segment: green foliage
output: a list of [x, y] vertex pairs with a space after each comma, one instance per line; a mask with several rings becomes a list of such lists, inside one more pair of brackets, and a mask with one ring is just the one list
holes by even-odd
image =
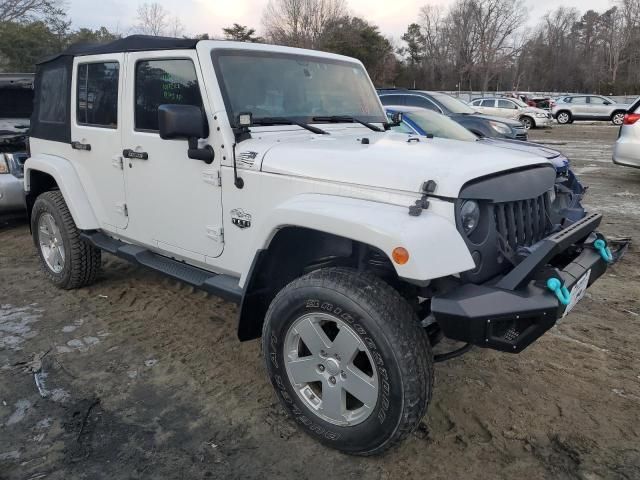
[[255, 29], [235, 23], [231, 27], [223, 28], [223, 32], [226, 39], [235, 41], [257, 43], [262, 43], [263, 39], [255, 35]]
[[120, 36], [110, 32], [104, 27], [94, 30], [83, 28], [72, 32], [68, 32], [68, 24], [54, 23], [43, 21], [35, 21], [31, 22], [6, 22], [0, 23], [0, 63], [0, 70], [6, 72], [33, 72], [38, 61], [50, 55], [60, 52], [70, 45], [76, 43], [105, 43], [116, 39]]
[[389, 40], [380, 33], [377, 26], [370, 24], [362, 18], [345, 16], [326, 26], [321, 37], [320, 49], [331, 52], [357, 58], [363, 63], [375, 83], [383, 84], [391, 80], [394, 75], [396, 61], [393, 52], [393, 48]]

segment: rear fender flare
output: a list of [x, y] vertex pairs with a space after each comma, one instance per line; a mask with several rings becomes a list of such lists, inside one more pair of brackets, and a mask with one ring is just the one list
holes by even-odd
[[32, 191], [32, 180], [34, 172], [41, 172], [50, 175], [55, 181], [62, 194], [77, 227], [81, 230], [91, 230], [99, 228], [99, 224], [80, 179], [73, 165], [67, 160], [59, 156], [44, 154], [38, 154], [28, 159], [25, 164], [24, 173], [24, 183], [26, 194], [36, 196], [43, 192]]

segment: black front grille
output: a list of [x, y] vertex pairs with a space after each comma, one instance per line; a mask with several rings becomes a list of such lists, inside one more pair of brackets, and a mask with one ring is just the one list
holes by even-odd
[[549, 206], [549, 201], [547, 193], [535, 198], [524, 200], [494, 204], [494, 213], [499, 239], [502, 244], [506, 243], [515, 252], [520, 247], [533, 245], [547, 236], [550, 232], [551, 225], [548, 214]]

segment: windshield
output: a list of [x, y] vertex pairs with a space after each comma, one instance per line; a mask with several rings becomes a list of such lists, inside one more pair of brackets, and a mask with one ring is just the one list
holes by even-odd
[[528, 107], [528, 105], [520, 99], [516, 98], [510, 98], [510, 100], [511, 100], [517, 104], [518, 106], [523, 107]]
[[386, 118], [367, 74], [362, 66], [355, 63], [300, 55], [244, 50], [213, 50], [212, 58], [231, 123], [235, 124], [240, 113], [252, 112], [254, 121], [264, 118], [287, 118], [306, 123], [323, 123], [318, 121], [313, 122], [313, 117], [347, 116], [355, 117], [366, 122], [385, 122]]
[[457, 99], [446, 94], [439, 93], [435, 94], [432, 94], [435, 100], [445, 106], [445, 108], [456, 114], [472, 114], [476, 112], [472, 107], [458, 99]]
[[468, 130], [456, 122], [445, 116], [433, 111], [425, 110], [415, 111], [403, 113], [404, 117], [418, 125], [426, 134], [431, 134], [435, 137], [445, 138], [464, 141], [476, 141], [477, 137]]

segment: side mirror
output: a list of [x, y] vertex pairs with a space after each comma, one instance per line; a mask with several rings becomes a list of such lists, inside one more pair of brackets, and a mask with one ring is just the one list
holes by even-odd
[[188, 140], [188, 157], [194, 159], [201, 160], [207, 163], [212, 163], [214, 158], [214, 152], [210, 145], [203, 148], [198, 148], [198, 139], [208, 137], [209, 133], [208, 123], [204, 114], [201, 108], [193, 105], [185, 105], [163, 104], [158, 107], [159, 132], [161, 139], [184, 139]]
[[605, 100], [604, 105], [611, 105], [611, 102], [607, 101], [606, 102]]
[[395, 112], [391, 114], [391, 123], [390, 121], [391, 126], [398, 126], [402, 123], [403, 117], [403, 116], [402, 112]]

